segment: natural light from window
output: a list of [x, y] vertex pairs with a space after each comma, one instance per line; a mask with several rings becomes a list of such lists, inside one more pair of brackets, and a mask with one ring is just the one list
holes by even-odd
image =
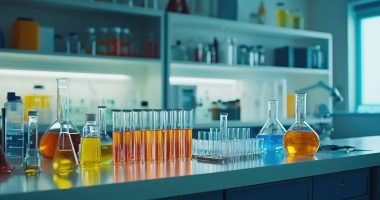
[[362, 69], [361, 80], [361, 93], [362, 91], [361, 101], [362, 105], [380, 105], [380, 16], [375, 17], [367, 18], [361, 20], [361, 65]]

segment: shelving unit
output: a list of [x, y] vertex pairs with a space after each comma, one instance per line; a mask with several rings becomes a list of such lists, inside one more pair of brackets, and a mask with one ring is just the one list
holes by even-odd
[[[205, 83], [212, 80], [221, 82], [221, 85], [214, 84], [210, 90], [218, 90], [220, 94], [219, 97], [214, 94], [210, 95], [213, 101], [220, 99], [223, 101], [230, 101], [236, 99], [240, 99], [241, 111], [241, 117], [239, 121], [231, 121], [230, 126], [261, 126], [265, 121], [266, 105], [264, 102], [260, 102], [261, 108], [253, 110], [258, 101], [255, 96], [260, 96], [262, 92], [265, 82], [281, 82], [286, 83], [286, 92], [290, 93], [296, 90], [313, 84], [319, 81], [323, 81], [332, 86], [332, 35], [328, 33], [317, 32], [313, 31], [274, 27], [207, 17], [171, 13], [167, 15], [167, 37], [166, 46], [171, 47], [177, 40], [195, 43], [199, 42], [204, 43], [211, 43], [215, 37], [218, 39], [220, 44], [228, 37], [233, 37], [237, 38], [238, 44], [254, 45], [261, 44], [266, 48], [266, 65], [252, 67], [241, 65], [230, 66], [222, 63], [205, 64], [200, 62], [172, 60], [171, 49], [168, 49], [166, 56], [169, 68], [169, 76], [171, 81], [170, 85], [182, 85], [191, 86], [197, 89], [197, 95], [206, 95], [198, 93], [198, 88], [203, 92], [209, 93]], [[314, 44], [319, 44], [325, 54], [325, 69], [292, 68], [280, 66], [274, 66], [274, 49], [288, 45], [305, 47]], [[331, 112], [332, 108], [332, 102], [329, 97], [329, 94], [321, 90], [316, 90], [308, 95], [308, 112], [313, 113], [317, 105], [322, 104], [326, 104]], [[194, 127], [201, 128], [205, 128], [208, 126], [217, 126], [217, 124], [197, 121]], [[328, 123], [332, 120], [312, 119], [309, 122], [314, 123], [324, 122]], [[283, 102], [282, 107], [286, 106], [286, 93], [278, 101]], [[204, 97], [196, 97], [198, 101], [204, 101]], [[169, 95], [170, 93], [173, 87], [168, 87]], [[208, 109], [200, 108], [204, 113]], [[252, 116], [261, 114], [261, 117]], [[287, 122], [292, 122], [292, 120], [287, 120]]]

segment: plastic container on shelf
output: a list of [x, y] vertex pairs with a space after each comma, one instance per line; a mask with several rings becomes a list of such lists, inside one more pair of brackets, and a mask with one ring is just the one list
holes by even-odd
[[150, 32], [149, 35], [147, 43], [147, 57], [150, 58], [159, 58], [159, 47], [158, 43], [155, 38], [155, 36], [153, 32]]
[[87, 36], [86, 40], [85, 49], [86, 54], [91, 54], [89, 55], [95, 56], [96, 54], [96, 50], [97, 46], [96, 42], [96, 29], [93, 27], [88, 27], [87, 30]]
[[287, 20], [288, 12], [284, 6], [284, 4], [283, 2], [279, 2], [277, 3], [276, 14], [276, 25], [279, 27], [287, 27]]
[[79, 151], [80, 138], [81, 138], [79, 130], [76, 127], [69, 119], [69, 100], [70, 80], [65, 78], [57, 79], [57, 118], [55, 122], [50, 125], [43, 135], [40, 142], [40, 152], [44, 157], [48, 159], [52, 159], [54, 155], [57, 144], [58, 138], [61, 128], [61, 123], [65, 122], [68, 127], [68, 131], [74, 146], [75, 152], [78, 153]]
[[119, 56], [121, 55], [121, 28], [119, 27], [115, 27], [111, 29], [113, 30], [112, 31], [110, 41], [109, 53], [110, 55]]
[[124, 28], [122, 29], [121, 40], [121, 56], [130, 56], [132, 52], [131, 51], [131, 40], [130, 29], [128, 28]]
[[110, 42], [109, 37], [109, 32], [108, 28], [104, 27], [102, 27], [98, 29], [97, 34], [98, 32], [97, 39], [97, 54], [100, 55], [107, 55], [109, 51]]
[[31, 18], [18, 17], [13, 23], [12, 26], [12, 48], [16, 49], [31, 50], [38, 50], [39, 46], [39, 24], [36, 22]]

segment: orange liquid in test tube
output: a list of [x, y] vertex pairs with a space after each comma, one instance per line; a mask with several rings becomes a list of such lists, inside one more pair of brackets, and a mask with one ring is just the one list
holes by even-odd
[[144, 132], [143, 130], [144, 140], [145, 157], [145, 161], [147, 162], [151, 162], [153, 159], [153, 154], [152, 150], [153, 144], [152, 139], [153, 141], [152, 133], [154, 133], [150, 130], [145, 130]]
[[135, 162], [140, 163], [142, 162], [143, 149], [142, 140], [142, 131], [138, 130], [133, 132], [134, 144], [134, 158]]
[[127, 163], [131, 163], [133, 159], [133, 144], [132, 131], [127, 131], [123, 132], [123, 138], [124, 158], [124, 162]]
[[163, 159], [163, 131], [161, 130], [156, 130], [154, 131], [155, 139], [155, 157], [156, 161], [162, 161]]
[[186, 159], [191, 159], [192, 157], [192, 129], [185, 129], [184, 131], [185, 143], [184, 154], [186, 155], [184, 155]]
[[114, 164], [121, 164], [122, 156], [122, 132], [117, 131], [115, 131], [111, 134], [113, 134], [113, 152]]
[[175, 129], [174, 132], [174, 155], [175, 159], [181, 159], [182, 151], [183, 151], [182, 134], [182, 130], [180, 129]]
[[174, 152], [173, 139], [174, 139], [173, 134], [173, 130], [164, 130], [165, 145], [166, 151], [166, 160], [172, 160], [173, 158], [174, 153], [173, 150]]

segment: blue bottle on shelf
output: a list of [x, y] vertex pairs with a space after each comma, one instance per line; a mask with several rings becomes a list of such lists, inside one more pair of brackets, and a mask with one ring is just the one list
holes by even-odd
[[263, 139], [263, 145], [262, 147], [264, 151], [268, 152], [279, 151], [283, 149], [283, 138], [286, 131], [278, 119], [278, 101], [276, 100], [269, 100], [268, 103], [268, 120], [264, 125], [257, 136], [257, 138], [259, 138]]

